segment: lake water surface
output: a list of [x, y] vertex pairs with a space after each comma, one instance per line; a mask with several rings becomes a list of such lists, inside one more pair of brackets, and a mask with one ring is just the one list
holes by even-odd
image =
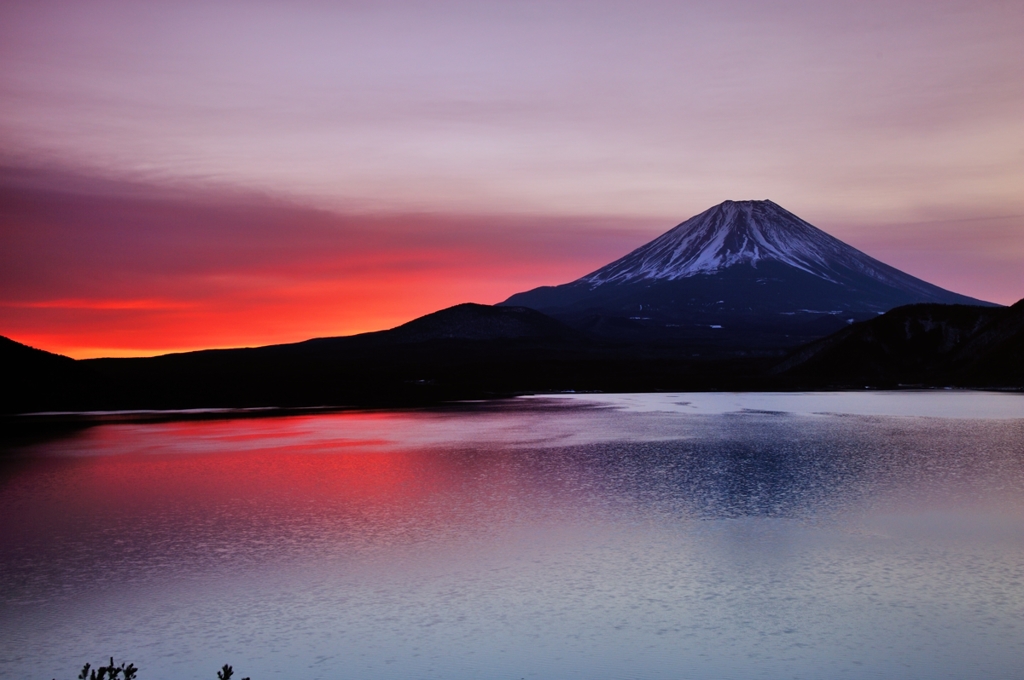
[[0, 678], [73, 678], [82, 665], [112, 656], [140, 666], [140, 680], [211, 679], [224, 662], [254, 680], [274, 678], [405, 679], [1024, 678], [1024, 395], [940, 391], [913, 393], [573, 395], [482, 403], [435, 410], [356, 412], [259, 418], [102, 425], [5, 450], [0, 458]]

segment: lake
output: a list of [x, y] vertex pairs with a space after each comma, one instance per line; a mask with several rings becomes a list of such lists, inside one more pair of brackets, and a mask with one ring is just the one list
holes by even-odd
[[1024, 653], [1024, 395], [951, 391], [893, 393], [564, 395], [464, 404], [441, 409], [303, 414], [285, 416], [104, 424], [7, 447], [0, 461], [0, 677], [73, 679], [83, 663], [117, 658], [140, 666], [139, 680], [213, 678], [221, 664], [232, 663], [240, 678], [423, 679], [1022, 678]]

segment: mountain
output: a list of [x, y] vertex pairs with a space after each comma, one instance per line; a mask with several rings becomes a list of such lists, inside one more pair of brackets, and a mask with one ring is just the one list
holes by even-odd
[[1024, 388], [1024, 299], [1008, 308], [923, 304], [900, 307], [872, 320], [853, 325], [833, 335], [800, 348], [769, 372], [779, 378], [781, 386], [799, 386], [805, 388], [924, 386], [1001, 387]]
[[397, 406], [555, 390], [581, 373], [586, 384], [589, 373], [607, 380], [608, 368], [594, 368], [585, 362], [602, 360], [602, 350], [579, 332], [532, 309], [463, 304], [421, 317], [394, 329], [345, 337], [321, 338], [296, 343], [249, 348], [206, 350], [143, 358], [68, 359], [0, 338], [0, 374], [18, 379], [6, 381], [0, 402], [0, 413], [23, 413], [33, 411], [96, 411], [132, 409], [182, 409], [215, 407], [300, 406]]
[[573, 282], [516, 294], [501, 304], [533, 308], [595, 335], [626, 340], [684, 340], [696, 345], [741, 348], [794, 346], [826, 335], [856, 321], [864, 320], [905, 304], [924, 303], [987, 305], [991, 304], [948, 291], [893, 268], [836, 239], [774, 203], [767, 201], [727, 201], [691, 218], [625, 256]]
[[33, 348], [0, 335], [0, 374], [2, 378], [0, 392], [0, 413], [35, 410], [48, 410], [61, 405], [61, 399], [77, 397], [80, 393], [83, 377], [79, 363], [68, 357]]
[[751, 375], [761, 375], [769, 366], [761, 359], [695, 359], [671, 349], [633, 346], [599, 341], [529, 308], [462, 304], [418, 318], [394, 329], [345, 337], [319, 338], [297, 343], [250, 348], [205, 350], [152, 357], [72, 360], [6, 341], [18, 351], [0, 354], [0, 374], [17, 374], [24, 379], [6, 385], [0, 413], [23, 413], [35, 411], [95, 411], [270, 407], [392, 407], [559, 391], [645, 391], [675, 389], [743, 389]]
[[463, 303], [415, 319], [392, 329], [346, 337], [317, 339], [299, 343], [294, 346], [308, 346], [336, 342], [349, 343], [359, 340], [391, 344], [405, 344], [438, 341], [469, 341], [473, 342], [511, 340], [571, 340], [580, 339], [580, 333], [546, 315], [529, 308], [512, 306], [498, 307], [472, 303]]
[[250, 348], [199, 351], [136, 359], [97, 359], [80, 362], [97, 376], [93, 401], [105, 408], [168, 408], [257, 406], [392, 405], [482, 397], [521, 385], [544, 390], [548, 385], [543, 375], [531, 374], [520, 366], [525, 358], [546, 357], [549, 361], [574, 354], [585, 341], [578, 332], [534, 310], [522, 308], [500, 308], [464, 303], [420, 318], [393, 329], [344, 337], [320, 338], [296, 343]]
[[[146, 358], [71, 360], [0, 338], [0, 373], [5, 379], [0, 396], [0, 415], [44, 411], [92, 411], [315, 406], [390, 407], [560, 391], [607, 391], [612, 392], [803, 389], [909, 385], [1024, 388], [1024, 300], [1009, 308], [929, 304], [901, 307], [790, 352], [788, 356], [743, 356], [693, 352], [691, 346], [642, 344], [594, 339], [532, 309], [465, 304], [436, 312], [387, 331], [264, 347], [197, 351]], [[13, 423], [0, 417], [0, 436]], [[30, 419], [45, 426], [51, 419]]]

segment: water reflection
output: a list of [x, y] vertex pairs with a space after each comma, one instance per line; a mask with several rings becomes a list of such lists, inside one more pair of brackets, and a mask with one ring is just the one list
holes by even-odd
[[[729, 412], [694, 396], [625, 397], [594, 407], [584, 399], [520, 400], [445, 411], [355, 413], [266, 419], [102, 426], [8, 452], [0, 502], [0, 676], [70, 677], [83, 661], [114, 654], [136, 661], [143, 678], [185, 678], [194, 661], [212, 671], [226, 661], [251, 676], [359, 678], [584, 677], [1011, 677], [1024, 648], [1024, 422], [1003, 404], [1000, 419], [861, 415], [800, 415], [773, 408], [768, 396]], [[926, 413], [933, 406], [900, 402], [893, 410]], [[944, 408], [976, 395], [944, 396]]]

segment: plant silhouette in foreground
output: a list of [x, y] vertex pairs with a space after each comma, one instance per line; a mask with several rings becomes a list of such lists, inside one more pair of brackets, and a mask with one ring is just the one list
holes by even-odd
[[[112, 656], [108, 666], [101, 666], [93, 669], [89, 663], [85, 664], [78, 676], [78, 680], [136, 680], [138, 669], [133, 663], [127, 664], [123, 663], [116, 667]], [[225, 664], [217, 673], [217, 680], [231, 680], [234, 674], [232, 666]], [[240, 680], [251, 680], [246, 677]]]
[[128, 664], [122, 663], [119, 667], [114, 665], [113, 657], [110, 657], [109, 666], [101, 666], [90, 671], [91, 664], [86, 663], [78, 676], [78, 680], [134, 680], [138, 669], [132, 664]]
[[[225, 664], [220, 671], [217, 672], [217, 676], [218, 680], [231, 680], [234, 673], [232, 666]], [[247, 676], [246, 678], [242, 678], [242, 680], [251, 680]]]

